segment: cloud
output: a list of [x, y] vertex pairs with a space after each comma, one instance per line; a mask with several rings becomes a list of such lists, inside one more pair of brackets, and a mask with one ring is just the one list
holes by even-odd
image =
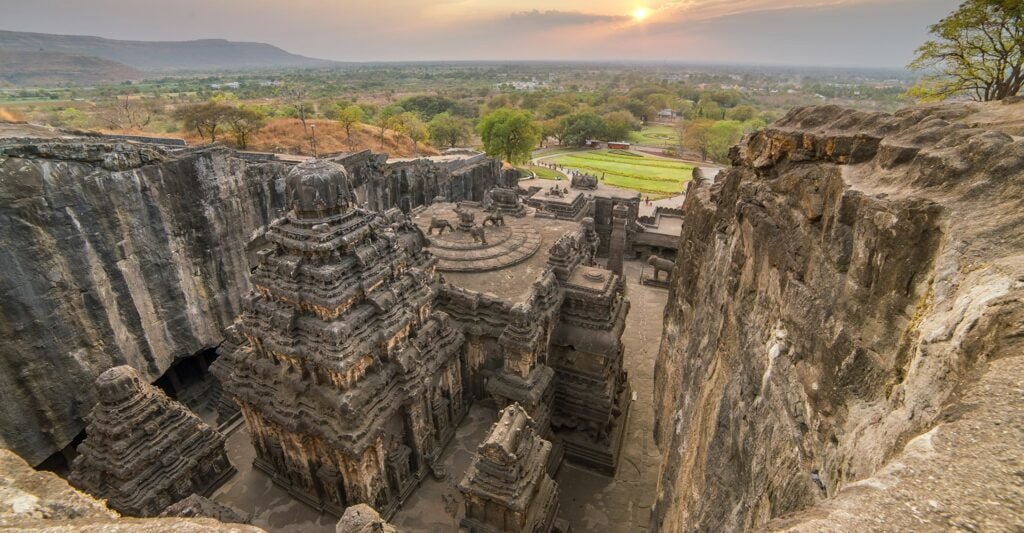
[[523, 28], [546, 29], [571, 26], [622, 22], [627, 21], [630, 17], [594, 14], [574, 11], [547, 10], [547, 11], [532, 10], [513, 13], [508, 16], [501, 22]]

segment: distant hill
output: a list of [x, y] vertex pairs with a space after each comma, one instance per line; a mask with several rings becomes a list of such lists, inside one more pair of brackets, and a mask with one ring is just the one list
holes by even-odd
[[83, 85], [141, 79], [145, 76], [141, 71], [123, 64], [96, 57], [66, 54], [61, 52], [32, 50], [16, 50], [0, 48], [0, 86], [7, 84], [19, 86], [49, 86], [70, 83]]
[[89, 56], [119, 63], [141, 70], [157, 71], [178, 70], [210, 70], [321, 67], [335, 65], [335, 62], [296, 55], [266, 43], [235, 42], [219, 39], [211, 39], [188, 41], [133, 41], [115, 40], [89, 36], [78, 36], [21, 32], [0, 30], [0, 49], [12, 50], [57, 52], [75, 56]]

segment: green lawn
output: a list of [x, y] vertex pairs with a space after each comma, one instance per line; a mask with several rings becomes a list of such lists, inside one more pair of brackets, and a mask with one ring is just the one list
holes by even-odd
[[632, 143], [652, 146], [665, 147], [676, 147], [679, 143], [679, 139], [678, 132], [670, 126], [658, 124], [654, 124], [643, 128], [641, 131], [630, 133], [630, 140]]
[[636, 152], [599, 150], [569, 154], [546, 160], [598, 176], [604, 176], [604, 183], [660, 197], [680, 194], [684, 184], [692, 178], [693, 165], [671, 160], [648, 157]]
[[545, 167], [534, 165], [524, 165], [516, 167], [522, 172], [528, 175], [532, 172], [537, 178], [553, 180], [566, 179], [566, 176], [559, 172]]

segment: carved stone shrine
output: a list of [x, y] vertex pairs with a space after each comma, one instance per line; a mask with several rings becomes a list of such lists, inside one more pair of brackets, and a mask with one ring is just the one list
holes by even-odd
[[87, 418], [86, 438], [80, 446], [69, 477], [71, 484], [107, 502], [110, 507], [126, 515], [141, 517], [156, 517], [167, 507], [193, 494], [208, 495], [235, 472], [225, 453], [224, 438], [185, 407], [169, 398], [160, 390], [144, 381], [131, 366], [119, 366], [107, 370], [98, 377], [95, 384], [99, 400]]
[[356, 207], [345, 168], [323, 160], [303, 163], [293, 168], [285, 181], [289, 215], [271, 225], [265, 236], [271, 247], [261, 251], [251, 278], [253, 290], [245, 304], [238, 329], [248, 340], [216, 362], [212, 369], [239, 405], [256, 450], [255, 464], [296, 497], [315, 507], [340, 516], [348, 506], [365, 502], [390, 517], [435, 461], [466, 411], [460, 362], [464, 338], [446, 314], [433, 309], [437, 293], [436, 260], [424, 251], [425, 235], [395, 208], [381, 214]]

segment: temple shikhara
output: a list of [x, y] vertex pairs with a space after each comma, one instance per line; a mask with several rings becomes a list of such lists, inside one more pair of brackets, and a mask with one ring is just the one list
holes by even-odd
[[239, 329], [248, 340], [218, 362], [215, 371], [240, 407], [256, 450], [256, 465], [295, 496], [320, 509], [341, 515], [346, 506], [365, 502], [389, 516], [417, 484], [449, 438], [465, 409], [460, 357], [465, 339], [446, 314], [433, 309], [438, 287], [433, 258], [424, 251], [424, 235], [398, 210], [376, 213], [355, 206], [345, 167], [330, 162], [312, 161], [293, 168], [286, 182], [290, 213], [267, 230], [268, 248], [261, 251], [252, 278], [253, 292], [245, 306]]
[[162, 392], [142, 379], [136, 370], [129, 366], [119, 366], [107, 370], [98, 377], [95, 384], [99, 400], [88, 418], [87, 437], [78, 449], [79, 456], [74, 460], [69, 480], [73, 485], [107, 501], [112, 508], [127, 515], [145, 517], [157, 516], [170, 506], [194, 494], [208, 495], [235, 472], [226, 455], [224, 438], [185, 407], [169, 398]]
[[[556, 498], [550, 478], [564, 459], [608, 475], [615, 472], [630, 398], [621, 340], [628, 305], [621, 276], [596, 264], [601, 238], [591, 215], [572, 221], [530, 211], [514, 189], [492, 187], [476, 200], [437, 201], [406, 214], [398, 209], [372, 211], [358, 205], [361, 193], [343, 164], [318, 159], [293, 166], [285, 181], [289, 213], [266, 230], [251, 276], [252, 293], [213, 370], [242, 413], [256, 452], [255, 464], [296, 497], [317, 508], [340, 516], [349, 505], [368, 504], [388, 519], [428, 473], [444, 477], [437, 459], [473, 402], [500, 408], [511, 425], [527, 427], [533, 436], [521, 436], [530, 453], [514, 460], [532, 476], [543, 474], [537, 498]], [[519, 517], [519, 525], [551, 530], [556, 502], [544, 501], [540, 515]], [[594, 211], [593, 198], [579, 196], [586, 214]], [[525, 481], [508, 479], [509, 487], [492, 487], [497, 495]], [[487, 466], [487, 456], [477, 465], [481, 472], [500, 468]], [[487, 483], [502, 483], [500, 475]]]

